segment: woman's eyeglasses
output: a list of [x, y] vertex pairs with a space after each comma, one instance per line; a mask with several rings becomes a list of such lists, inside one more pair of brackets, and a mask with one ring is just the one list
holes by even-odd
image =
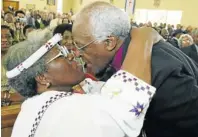
[[54, 57], [48, 61], [47, 60], [47, 64], [48, 64], [54, 60], [59, 57], [66, 57], [70, 54], [67, 48], [63, 46], [61, 46], [58, 44], [57, 43], [58, 50], [59, 48], [59, 53]]
[[[69, 58], [67, 60], [70, 65], [71, 62], [69, 61], [73, 61], [73, 60], [77, 62], [78, 64], [78, 65], [82, 66], [83, 72], [86, 72], [85, 63], [81, 57], [77, 57], [73, 56], [75, 55], [73, 51], [72, 50], [70, 51], [64, 46], [59, 46], [61, 45], [57, 44], [58, 50], [59, 48], [59, 53], [48, 61], [47, 62], [46, 64], [48, 64], [54, 60], [60, 57]], [[72, 59], [70, 58], [73, 57]]]

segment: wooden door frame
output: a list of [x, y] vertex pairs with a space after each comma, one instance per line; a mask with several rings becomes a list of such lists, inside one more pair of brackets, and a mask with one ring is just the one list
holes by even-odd
[[2, 0], [2, 9], [4, 9], [4, 2], [13, 2], [17, 4], [15, 5], [17, 5], [15, 10], [19, 10], [19, 2], [21, 1], [8, 0]]

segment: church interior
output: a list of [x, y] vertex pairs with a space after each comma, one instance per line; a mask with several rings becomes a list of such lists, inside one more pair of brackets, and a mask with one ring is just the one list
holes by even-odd
[[[82, 137], [91, 137], [92, 132], [98, 134], [97, 137], [105, 137], [109, 136], [122, 137], [126, 136], [135, 137], [144, 137], [144, 132], [147, 137], [159, 137], [159, 131], [162, 137], [198, 137], [198, 132], [194, 130], [198, 129], [198, 93], [198, 19], [196, 15], [198, 0], [1, 0], [1, 137], [22, 137], [27, 135], [25, 130], [29, 130], [28, 123], [25, 129], [27, 123], [36, 116], [27, 116], [28, 120], [23, 122], [23, 126], [20, 127], [20, 121], [24, 115], [23, 112], [28, 104], [29, 97], [33, 99], [44, 94], [43, 90], [57, 90], [68, 89], [61, 85], [62, 81], [70, 83], [71, 89], [74, 94], [92, 94], [86, 93], [85, 89], [90, 89], [90, 86], [83, 88], [82, 83], [76, 84], [71, 84], [73, 77], [77, 76], [78, 82], [81, 77], [81, 73], [72, 74], [74, 71], [67, 69], [71, 72], [68, 77], [61, 68], [62, 76], [58, 73], [46, 72], [42, 70], [36, 71], [36, 69], [41, 69], [41, 65], [52, 67], [54, 60], [62, 62], [58, 54], [44, 65], [40, 62], [48, 57], [48, 52], [51, 54], [52, 46], [61, 45], [69, 45], [62, 51], [66, 54], [65, 58], [69, 58], [67, 54], [72, 53], [74, 59], [77, 62], [82, 66], [83, 76], [94, 81], [99, 81], [106, 82], [111, 81], [113, 74], [116, 78], [117, 71], [124, 67], [119, 66], [119, 69], [112, 67], [120, 49], [114, 53], [116, 49], [109, 47], [108, 52], [102, 51], [99, 47], [96, 54], [96, 49], [91, 52], [96, 55], [100, 54], [99, 58], [94, 60], [95, 66], [88, 64], [93, 60], [94, 56], [89, 60], [88, 56], [93, 55], [87, 53], [87, 61], [85, 55], [81, 58], [80, 52], [88, 52], [94, 44], [100, 38], [99, 33], [106, 35], [106, 31], [102, 31], [107, 25], [101, 26], [103, 18], [108, 18], [104, 12], [109, 12], [109, 17], [114, 14], [110, 11], [112, 9], [119, 13], [115, 16], [121, 21], [119, 27], [125, 22], [124, 17], [120, 15], [126, 15], [131, 30], [146, 28], [152, 28], [141, 33], [150, 33], [158, 36], [171, 46], [166, 52], [152, 55], [151, 72], [145, 74], [151, 75], [151, 83], [146, 81], [148, 78], [137, 77], [149, 84], [149, 86], [156, 88], [156, 96], [151, 94], [155, 91], [149, 91], [150, 95], [149, 101], [153, 98], [148, 109], [147, 114], [140, 104], [136, 105], [141, 108], [136, 111], [135, 115], [141, 116], [143, 110], [146, 115], [146, 119], [157, 119], [150, 126], [148, 122], [138, 124], [132, 129], [136, 130], [129, 132], [124, 126], [122, 130], [111, 134], [101, 128], [92, 130], [91, 125], [85, 124], [91, 119], [84, 117], [86, 110], [91, 113], [97, 113], [93, 110], [97, 108], [85, 107], [82, 115], [82, 119], [72, 118], [68, 122], [78, 121], [82, 127], [90, 126], [91, 131], [90, 135], [86, 134], [82, 131]], [[51, 128], [40, 121], [40, 127], [32, 128], [30, 137], [37, 137], [46, 136], [51, 137], [55, 135], [59, 137], [67, 135], [65, 134], [58, 134], [59, 130], [46, 134], [42, 133], [45, 125], [47, 131], [58, 126], [50, 122]], [[20, 49], [20, 47], [26, 47], [31, 46], [32, 42], [36, 45], [43, 44], [47, 45], [50, 51], [46, 51], [37, 48], [38, 51], [43, 52], [42, 56], [38, 54], [39, 58], [32, 63], [28, 62], [30, 66], [17, 66], [19, 61], [23, 60], [22, 64], [33, 56], [33, 52], [37, 53], [35, 48]], [[62, 33], [61, 41], [52, 40], [50, 44], [47, 39], [47, 33], [44, 37], [39, 31], [47, 31], [48, 27], [52, 33], [53, 31], [52, 39]], [[125, 35], [123, 26], [121, 32], [113, 34], [104, 43], [111, 44], [121, 37], [114, 37], [114, 35], [121, 34]], [[107, 123], [100, 122], [106, 119], [100, 119], [95, 124], [100, 127], [99, 123], [106, 126], [107, 130], [113, 130], [119, 128], [119, 121], [116, 128]], [[98, 73], [101, 62], [105, 63], [112, 62], [107, 68], [103, 69]], [[120, 121], [122, 126], [127, 119], [128, 114], [115, 115], [116, 119], [117, 117], [127, 116]], [[80, 40], [80, 34], [87, 35], [87, 39], [93, 38], [85, 42]], [[95, 39], [86, 34], [93, 29]], [[64, 107], [71, 112], [67, 117], [71, 116], [74, 111], [67, 106]], [[16, 130], [20, 128], [24, 130], [24, 134], [17, 133]], [[170, 121], [170, 128], [162, 132], [160, 127], [167, 128]], [[70, 131], [67, 136], [74, 137], [78, 137], [78, 135], [73, 133], [69, 135]], [[160, 58], [163, 63], [153, 66]], [[166, 77], [164, 75], [167, 70], [173, 70]], [[36, 91], [32, 92], [28, 86], [34, 86]], [[118, 57], [121, 63], [125, 63], [124, 58]], [[140, 35], [140, 41], [144, 41], [144, 34]], [[118, 81], [115, 81], [114, 88], [119, 87]], [[91, 28], [89, 22], [93, 21], [95, 26]], [[80, 109], [74, 112], [81, 114], [82, 110]], [[71, 125], [71, 131], [74, 131], [75, 126]], [[49, 78], [52, 82], [44, 84]], [[135, 69], [130, 68], [134, 65], [130, 65], [129, 72]], [[39, 44], [39, 37], [44, 39]], [[105, 60], [111, 55], [113, 59]], [[101, 7], [97, 7], [97, 2], [102, 5]], [[90, 18], [96, 14], [94, 11], [98, 12], [97, 16]], [[98, 88], [94, 85], [90, 90]], [[176, 66], [177, 63], [173, 63], [174, 61], [182, 64]], [[127, 77], [123, 71], [123, 78]], [[144, 86], [137, 90], [144, 90]], [[114, 18], [108, 21], [115, 22]], [[111, 31], [113, 25], [107, 30]], [[32, 103], [32, 108], [37, 109]], [[14, 51], [22, 51], [24, 52], [18, 53]], [[46, 110], [53, 106], [47, 106]], [[124, 111], [124, 107], [118, 111]], [[141, 59], [140, 54], [136, 57]], [[93, 83], [85, 80], [88, 84]], [[132, 36], [131, 41], [136, 38]], [[152, 54], [159, 51], [154, 50]], [[153, 129], [159, 130], [156, 133]], [[82, 49], [87, 46], [87, 50]], [[163, 68], [157, 72], [158, 68]], [[60, 102], [61, 98], [57, 101], [53, 102]], [[82, 106], [87, 103], [82, 102]], [[63, 113], [61, 109], [58, 113]], [[43, 120], [46, 121], [44, 114]], [[47, 40], [49, 45], [45, 44]], [[58, 114], [54, 117], [60, 117]], [[90, 6], [93, 2], [95, 5]], [[30, 107], [29, 111], [33, 112]], [[76, 127], [77, 132], [80, 130]], [[104, 7], [104, 11], [100, 10]], [[55, 45], [51, 44], [55, 41]], [[24, 85], [28, 87], [24, 89]], [[165, 112], [164, 116], [161, 112]], [[64, 130], [62, 125], [60, 128]], [[119, 132], [123, 132], [124, 136]], [[120, 38], [119, 42], [123, 41]], [[120, 31], [115, 27], [114, 29]], [[116, 92], [115, 94], [121, 94]], [[172, 101], [174, 102], [168, 105]], [[97, 115], [103, 115], [103, 113]], [[156, 125], [159, 125], [158, 129]], [[31, 78], [29, 77], [35, 75]]]

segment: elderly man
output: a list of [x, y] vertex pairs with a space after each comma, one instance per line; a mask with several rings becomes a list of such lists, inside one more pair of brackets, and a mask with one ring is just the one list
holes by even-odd
[[[198, 137], [198, 83], [198, 69], [194, 63], [184, 54], [182, 52], [166, 42], [161, 41], [154, 45], [152, 53], [152, 85], [157, 88], [156, 94], [153, 99], [146, 115], [146, 119], [144, 123], [143, 131], [146, 133], [147, 137], [181, 137], [185, 136], [194, 137]], [[126, 55], [129, 43], [134, 41], [130, 39], [130, 24], [127, 15], [121, 10], [105, 2], [95, 2], [89, 5], [88, 5], [81, 10], [77, 16], [72, 29], [76, 47], [80, 50], [80, 54], [86, 61], [89, 66], [92, 66], [94, 72], [97, 73], [104, 69], [108, 65], [113, 66], [115, 70], [119, 70]], [[136, 89], [141, 92], [141, 86]], [[134, 58], [131, 58], [131, 63], [133, 63]]]

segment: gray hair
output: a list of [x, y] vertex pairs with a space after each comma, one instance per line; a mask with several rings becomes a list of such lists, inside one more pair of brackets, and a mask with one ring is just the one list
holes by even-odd
[[[52, 33], [48, 30], [47, 29], [43, 30], [36, 30], [32, 32], [29, 33], [28, 36], [27, 40], [24, 41], [17, 44], [13, 46], [9, 49], [4, 61], [4, 65], [7, 70], [9, 71], [11, 70], [21, 63], [36, 51], [52, 37]], [[37, 88], [37, 84], [35, 78], [36, 76], [45, 72], [46, 71], [45, 62], [45, 56], [44, 56], [33, 65], [29, 68], [25, 70], [19, 75], [13, 78], [9, 79], [8, 78], [9, 85], [13, 88], [23, 96], [25, 97], [29, 97], [33, 96], [37, 94], [36, 90]]]
[[99, 1], [90, 4], [85, 7], [78, 13], [77, 18], [82, 15], [84, 14], [84, 15], [88, 16], [89, 21], [92, 29], [91, 30], [91, 35], [99, 42], [100, 42], [108, 38], [108, 36], [116, 36], [121, 39], [125, 39], [128, 35], [130, 30], [130, 22], [127, 13], [116, 7], [106, 2], [103, 2]]
[[179, 41], [178, 41], [180, 46], [182, 47], [182, 40], [184, 37], [188, 37], [192, 45], [194, 42], [192, 36], [191, 36], [188, 34], [182, 34], [179, 39]]

